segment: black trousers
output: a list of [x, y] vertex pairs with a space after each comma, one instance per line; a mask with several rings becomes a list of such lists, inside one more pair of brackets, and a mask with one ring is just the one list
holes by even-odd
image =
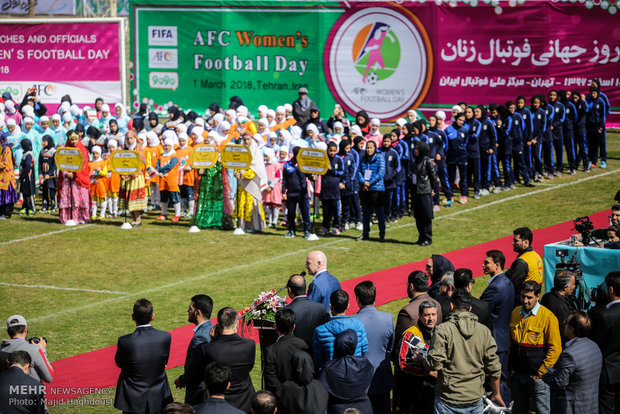
[[524, 154], [523, 150], [521, 151], [513, 151], [514, 173], [515, 177], [519, 178], [519, 174], [523, 178], [524, 184], [528, 184], [530, 181], [530, 177], [526, 163]]
[[5, 204], [0, 206], [0, 216], [5, 216], [3, 217], [9, 218], [11, 217], [14, 209], [14, 203], [9, 203], [11, 204]]
[[467, 177], [467, 171], [468, 167], [467, 162], [463, 164], [448, 164], [448, 177], [450, 184], [454, 183], [456, 178], [456, 172], [458, 168], [460, 178], [459, 182], [459, 186], [461, 194], [461, 196], [468, 196]]
[[311, 223], [310, 216], [310, 211], [309, 200], [307, 194], [302, 194], [304, 195], [295, 197], [288, 196], [286, 201], [287, 211], [287, 224], [289, 231], [295, 231], [295, 222], [296, 208], [299, 204], [304, 226], [304, 232], [310, 232]]
[[467, 169], [467, 173], [468, 175], [467, 180], [468, 184], [468, 188], [474, 188], [474, 193], [479, 193], [481, 189], [481, 163], [480, 158], [468, 158]]
[[577, 129], [574, 137], [574, 141], [578, 150], [577, 155], [576, 165], [578, 168], [580, 163], [583, 163], [584, 169], [588, 169], [590, 165], [588, 153], [588, 147], [586, 135], [586, 129]]
[[397, 200], [399, 188], [395, 188], [391, 189], [385, 189], [385, 198], [384, 213], [386, 220], [398, 218], [399, 214], [399, 208]]
[[555, 154], [556, 165], [556, 169], [559, 173], [563, 171], [563, 139], [557, 140], [554, 139], [553, 144], [553, 146]]
[[588, 152], [591, 164], [596, 164], [598, 160], [599, 149], [603, 146], [603, 134], [599, 133], [597, 129], [587, 129]]
[[416, 226], [419, 234], [418, 242], [432, 242], [432, 230], [433, 210], [432, 194], [416, 194], [416, 198], [414, 200], [414, 214], [416, 222]]
[[333, 228], [340, 228], [340, 200], [336, 199], [332, 199], [328, 200], [321, 200], [323, 207], [323, 222], [322, 224], [323, 228], [328, 229], [332, 228], [331, 224], [333, 223]]

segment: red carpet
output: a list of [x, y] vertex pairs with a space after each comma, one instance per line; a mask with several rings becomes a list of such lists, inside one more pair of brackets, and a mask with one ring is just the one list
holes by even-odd
[[[51, 405], [108, 387], [115, 386], [120, 370], [115, 366], [114, 357], [116, 346], [112, 346], [56, 361], [52, 364], [55, 371], [55, 380], [47, 387], [47, 396]], [[342, 287], [354, 298], [353, 289], [358, 282], [372, 280], [377, 287], [376, 305], [381, 305], [391, 301], [406, 297], [406, 279], [412, 270], [425, 270], [426, 258], [424, 260], [387, 269], [343, 282]], [[482, 273], [482, 262], [486, 251], [493, 249], [501, 250], [507, 255], [507, 264], [512, 263], [516, 255], [512, 249], [512, 235], [503, 238], [446, 253], [435, 251], [430, 247], [427, 254], [441, 253], [457, 267], [471, 268], [477, 276]], [[545, 244], [567, 239], [575, 232], [573, 222], [569, 221], [534, 231], [534, 248], [542, 256]], [[170, 331], [172, 335], [172, 344], [168, 368], [176, 367], [184, 364], [187, 347], [193, 334], [193, 325], [188, 325]], [[606, 227], [608, 222], [609, 209], [590, 216], [596, 228]], [[358, 309], [354, 299], [352, 300], [348, 313], [355, 313]], [[97, 398], [113, 398], [112, 395], [100, 393]]]

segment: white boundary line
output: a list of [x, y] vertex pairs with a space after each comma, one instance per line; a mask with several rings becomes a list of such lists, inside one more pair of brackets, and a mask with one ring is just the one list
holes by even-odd
[[[33, 318], [29, 321], [39, 321], [70, 313], [87, 309], [101, 305], [143, 295], [172, 287], [226, 273], [239, 270], [291, 256], [309, 252], [308, 248], [305, 248], [272, 257], [258, 260], [253, 262], [211, 272], [196, 276], [188, 279], [180, 280], [156, 287], [93, 303], [83, 306], [71, 308], [54, 313]], [[620, 168], [603, 173], [587, 177], [574, 181], [557, 185], [553, 187], [546, 188], [513, 196], [487, 203], [478, 206], [463, 210], [456, 211], [439, 217], [437, 219], [447, 218], [482, 209], [488, 207], [528, 196], [553, 190], [576, 184], [619, 172]], [[318, 244], [309, 244], [309, 248], [314, 249], [324, 247], [352, 240], [348, 238], [340, 238], [340, 239]], [[400, 229], [412, 226], [416, 223], [411, 223], [393, 227], [390, 230]]]
[[47, 236], [81, 229], [93, 226], [93, 224], [87, 224], [74, 227], [70, 227], [46, 233], [30, 236], [24, 238], [11, 240], [3, 242], [0, 242], [0, 246], [2, 245], [6, 245], [15, 243], [39, 238]]
[[50, 289], [61, 290], [76, 291], [80, 291], [96, 293], [117, 294], [127, 294], [127, 292], [121, 292], [105, 290], [86, 289], [78, 288], [64, 287], [60, 287], [49, 285], [36, 285], [20, 284], [16, 284], [0, 282], [0, 285], [4, 286], [15, 287], [37, 288]]

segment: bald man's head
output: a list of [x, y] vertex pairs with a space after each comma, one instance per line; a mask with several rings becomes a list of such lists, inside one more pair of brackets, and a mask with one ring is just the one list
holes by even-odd
[[292, 275], [289, 279], [287, 283], [288, 294], [291, 299], [293, 299], [298, 296], [306, 295], [306, 282], [304, 277], [298, 274], [295, 275]]
[[321, 251], [311, 251], [307, 256], [306, 263], [306, 267], [310, 275], [315, 275], [322, 271], [327, 270], [327, 259], [325, 254]]

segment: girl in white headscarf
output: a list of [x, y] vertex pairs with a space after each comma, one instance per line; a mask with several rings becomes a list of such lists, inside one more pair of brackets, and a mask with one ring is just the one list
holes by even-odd
[[277, 226], [278, 220], [281, 204], [282, 206], [282, 186], [281, 182], [282, 174], [282, 166], [278, 161], [274, 151], [272, 148], [267, 147], [263, 148], [265, 167], [268, 180], [267, 186], [263, 192], [263, 197], [262, 199], [269, 227], [276, 228]]
[[252, 161], [249, 169], [235, 171], [234, 175], [238, 181], [236, 203], [233, 217], [239, 219], [239, 227], [247, 232], [262, 231], [265, 227], [265, 215], [262, 203], [262, 191], [268, 187], [268, 179], [265, 167], [263, 154], [250, 134], [245, 134], [242, 138], [243, 143], [248, 146], [252, 155]]
[[124, 105], [120, 103], [117, 103], [114, 108], [115, 112], [115, 118], [117, 121], [118, 126], [121, 133], [124, 134], [128, 131], [128, 123], [130, 119], [126, 112]]

